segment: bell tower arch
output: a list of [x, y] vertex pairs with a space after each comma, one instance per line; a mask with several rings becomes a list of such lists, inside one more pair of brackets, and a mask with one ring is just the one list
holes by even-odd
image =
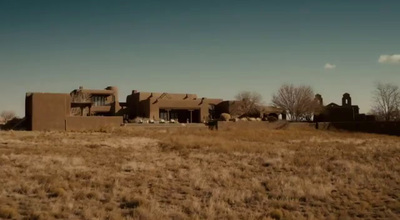
[[351, 106], [352, 104], [351, 98], [349, 93], [344, 93], [346, 94], [343, 94], [342, 102], [342, 106]]

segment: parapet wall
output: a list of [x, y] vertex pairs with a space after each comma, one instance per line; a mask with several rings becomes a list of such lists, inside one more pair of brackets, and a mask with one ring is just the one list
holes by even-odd
[[77, 116], [68, 116], [70, 117], [66, 117], [65, 124], [66, 122], [66, 131], [98, 131], [102, 129], [112, 127], [116, 127], [120, 126], [123, 122], [123, 117], [119, 116], [106, 116], [108, 117], [100, 116], [81, 117]]

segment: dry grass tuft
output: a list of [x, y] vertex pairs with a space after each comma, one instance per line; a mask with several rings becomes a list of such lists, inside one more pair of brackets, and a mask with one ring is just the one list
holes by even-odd
[[282, 219], [283, 218], [283, 214], [281, 210], [280, 209], [276, 209], [272, 211], [271, 212], [270, 214], [271, 218], [278, 220]]
[[14, 219], [18, 217], [18, 212], [15, 208], [5, 205], [1, 205], [0, 208], [0, 218], [9, 219]]

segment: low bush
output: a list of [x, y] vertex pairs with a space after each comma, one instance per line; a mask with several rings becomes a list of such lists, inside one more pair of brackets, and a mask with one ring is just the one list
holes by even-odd
[[223, 121], [229, 121], [231, 117], [231, 115], [227, 113], [222, 113], [220, 116], [220, 120]]

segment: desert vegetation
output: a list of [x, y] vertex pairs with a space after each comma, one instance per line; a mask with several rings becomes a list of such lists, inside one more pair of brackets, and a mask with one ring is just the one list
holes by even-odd
[[239, 102], [238, 103], [232, 111], [231, 114], [235, 117], [233, 118], [240, 117], [244, 117], [249, 116], [260, 115], [261, 108], [262, 104], [262, 98], [261, 94], [258, 93], [253, 91], [252, 92], [248, 91], [242, 91], [235, 95], [235, 100]]
[[296, 86], [292, 84], [283, 84], [278, 90], [272, 97], [272, 103], [273, 105], [282, 109], [286, 112], [290, 120], [295, 121], [310, 121], [315, 112], [317, 112], [320, 105], [316, 101], [314, 97], [314, 93], [313, 89], [309, 86], [302, 85], [300, 86]]
[[356, 133], [350, 133], [316, 130], [304, 124], [253, 122], [221, 123], [219, 131], [211, 131], [201, 127], [154, 128], [126, 127], [95, 132], [78, 133], [58, 132], [18, 132], [14, 131], [0, 132], [0, 218], [27, 219], [396, 219], [400, 214], [400, 142], [398, 137]]
[[372, 108], [372, 113], [376, 116], [378, 120], [387, 121], [400, 121], [400, 90], [398, 86], [394, 84], [390, 83], [377, 83], [376, 88], [373, 93], [373, 100], [374, 102]]
[[0, 114], [0, 122], [4, 123], [5, 124], [10, 121], [14, 119], [16, 116], [14, 111], [2, 111]]

